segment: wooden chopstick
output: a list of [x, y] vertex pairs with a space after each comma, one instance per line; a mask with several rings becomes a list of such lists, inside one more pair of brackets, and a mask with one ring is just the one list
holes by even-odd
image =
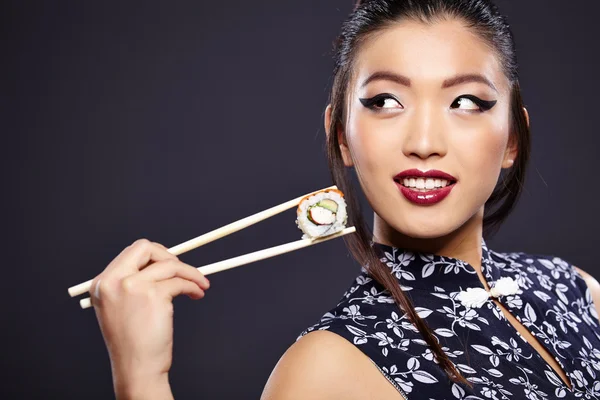
[[[314, 191], [281, 204], [262, 211], [236, 221], [175, 246], [168, 249], [169, 252], [177, 256], [191, 250], [245, 228], [273, 216], [297, 205], [305, 197], [323, 190], [333, 189], [337, 189], [336, 184], [326, 188]], [[71, 287], [68, 290], [69, 296], [74, 297], [80, 295], [90, 290], [93, 279], [87, 281]]]
[[[197, 269], [204, 275], [208, 275], [254, 262], [303, 248], [351, 233], [355, 232], [356, 228], [352, 226], [330, 235], [313, 239], [302, 239], [265, 249], [206, 265]], [[79, 301], [81, 308], [84, 309], [91, 307], [91, 302], [90, 298], [85, 298]]]

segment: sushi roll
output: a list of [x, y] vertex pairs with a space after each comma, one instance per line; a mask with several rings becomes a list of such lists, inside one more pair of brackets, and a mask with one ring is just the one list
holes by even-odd
[[326, 189], [305, 197], [298, 204], [296, 224], [303, 233], [302, 239], [315, 238], [331, 235], [344, 229], [347, 221], [346, 205], [343, 194], [340, 190], [334, 189]]

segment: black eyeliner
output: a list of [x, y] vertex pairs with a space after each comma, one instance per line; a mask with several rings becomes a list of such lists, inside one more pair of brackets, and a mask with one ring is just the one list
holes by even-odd
[[[498, 100], [494, 100], [488, 101], [484, 100], [472, 95], [465, 94], [457, 97], [457, 99], [464, 98], [471, 100], [474, 103], [481, 109], [480, 112], [487, 111], [494, 107]], [[374, 106], [378, 101], [383, 100], [390, 98], [400, 103], [394, 96], [388, 93], [382, 93], [377, 95], [370, 98], [359, 98], [359, 100], [364, 107], [374, 110], [375, 108]]]
[[400, 103], [394, 96], [388, 93], [382, 93], [377, 95], [370, 98], [359, 98], [359, 100], [363, 106], [372, 109], [374, 104], [381, 100], [386, 100], [384, 99], [390, 98]]
[[466, 98], [472, 101], [480, 107], [482, 112], [490, 110], [497, 102], [497, 100], [493, 100], [489, 101], [483, 100], [475, 96], [471, 95], [462, 95], [457, 98], [457, 99], [464, 98]]

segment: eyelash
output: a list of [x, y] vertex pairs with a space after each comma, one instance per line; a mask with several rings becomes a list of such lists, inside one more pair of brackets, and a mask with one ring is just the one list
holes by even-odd
[[[479, 110], [466, 110], [469, 111], [478, 113], [482, 113], [491, 109], [497, 102], [496, 100], [489, 101], [483, 100], [475, 96], [466, 94], [464, 95], [458, 96], [456, 100], [451, 104], [454, 105], [460, 98], [465, 98], [471, 101], [476, 104], [479, 108]], [[370, 98], [360, 98], [359, 101], [366, 107], [376, 112], [381, 112], [382, 108], [378, 108], [374, 106], [377, 103], [382, 100], [391, 99], [400, 103], [394, 96], [388, 93], [383, 93]]]

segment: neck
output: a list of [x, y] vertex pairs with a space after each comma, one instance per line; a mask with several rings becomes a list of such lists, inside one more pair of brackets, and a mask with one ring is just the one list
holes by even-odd
[[468, 262], [481, 276], [481, 259], [482, 255], [481, 244], [483, 221], [483, 207], [477, 213], [460, 227], [446, 235], [430, 238], [418, 238], [412, 237], [397, 231], [375, 213], [374, 216], [374, 235], [373, 240], [380, 243], [416, 252], [434, 254], [458, 259]]

